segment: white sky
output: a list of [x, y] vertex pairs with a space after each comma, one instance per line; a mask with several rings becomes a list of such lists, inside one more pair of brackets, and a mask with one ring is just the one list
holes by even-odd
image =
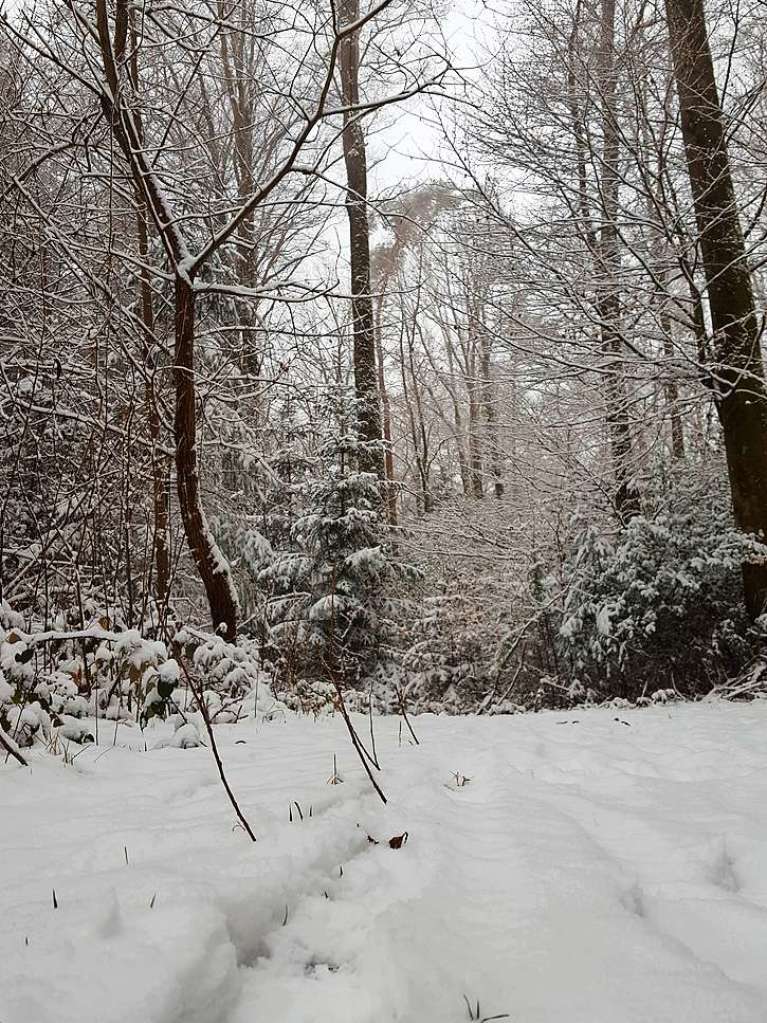
[[[378, 192], [440, 175], [439, 159], [442, 137], [440, 127], [434, 123], [433, 98], [417, 97], [407, 103], [380, 114], [371, 126], [373, 130], [369, 139], [369, 154], [371, 165], [371, 191]], [[454, 64], [467, 79], [482, 73], [477, 67], [482, 46], [482, 36], [487, 34], [492, 18], [482, 0], [454, 0], [440, 23]], [[443, 115], [449, 124], [452, 116], [448, 103], [442, 103]]]

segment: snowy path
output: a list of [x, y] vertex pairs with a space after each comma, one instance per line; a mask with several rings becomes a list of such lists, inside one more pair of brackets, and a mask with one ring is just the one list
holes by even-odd
[[[38, 755], [31, 769], [0, 767], [0, 1023], [387, 1023], [457, 1023], [468, 1018], [464, 994], [488, 1016], [503, 1012], [520, 1023], [767, 1023], [767, 705], [706, 705], [621, 713], [603, 711], [490, 719], [419, 719], [420, 747], [398, 745], [398, 722], [378, 721], [376, 733], [390, 805], [384, 809], [369, 791], [337, 720], [218, 729], [232, 783], [260, 838], [255, 847], [235, 828], [207, 750], [89, 748], [71, 767]], [[328, 786], [335, 751], [345, 782]], [[410, 840], [396, 851], [386, 841], [406, 829]], [[299, 801], [305, 820], [287, 818], [290, 800]], [[139, 734], [123, 728], [122, 739], [139, 746]], [[471, 779], [457, 787], [453, 772]]]

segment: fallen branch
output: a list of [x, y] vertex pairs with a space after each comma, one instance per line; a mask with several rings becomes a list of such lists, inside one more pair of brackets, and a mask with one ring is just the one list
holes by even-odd
[[7, 752], [7, 754], [13, 757], [23, 766], [27, 767], [29, 766], [28, 762], [20, 752], [13, 741], [7, 736], [2, 728], [0, 728], [0, 744]]

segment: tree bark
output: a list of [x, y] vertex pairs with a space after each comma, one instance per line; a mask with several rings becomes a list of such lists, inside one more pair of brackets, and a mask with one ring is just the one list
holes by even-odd
[[[419, 489], [416, 495], [416, 510], [418, 515], [433, 511], [433, 504], [430, 491], [428, 438], [424, 422], [422, 403], [414, 357], [414, 351], [417, 316], [415, 313], [410, 324], [404, 324], [400, 334], [400, 365], [403, 399], [408, 419], [419, 485]], [[407, 339], [407, 355], [403, 346]]]
[[453, 413], [453, 429], [463, 493], [466, 498], [472, 496], [471, 480], [467, 452], [467, 443], [466, 432], [457, 389], [454, 385], [457, 376], [456, 367], [456, 357], [453, 344], [448, 331], [444, 330], [445, 349], [447, 357], [449, 386], [445, 384], [450, 395]]
[[384, 368], [382, 336], [384, 296], [387, 281], [383, 278], [379, 283], [380, 293], [378, 297], [376, 312], [376, 351], [378, 387], [380, 396], [382, 417], [382, 433], [385, 444], [384, 465], [386, 484], [386, 502], [388, 523], [393, 526], [398, 525], [398, 510], [397, 491], [395, 483], [394, 455], [392, 440], [391, 417], [391, 403], [386, 382]]
[[179, 504], [189, 546], [207, 594], [214, 629], [230, 641], [235, 640], [239, 608], [230, 569], [213, 538], [202, 506], [196, 445], [196, 394], [194, 361], [195, 345], [195, 298], [192, 282], [177, 274], [175, 285], [175, 358], [176, 401], [174, 427]]
[[502, 459], [496, 410], [496, 402], [493, 383], [491, 353], [492, 343], [488, 330], [480, 326], [481, 378], [482, 404], [485, 416], [487, 436], [487, 461], [493, 481], [494, 496], [498, 499], [502, 499], [504, 492], [504, 484], [502, 478]]
[[603, 141], [601, 191], [603, 209], [598, 248], [599, 275], [597, 304], [603, 350], [609, 361], [606, 374], [607, 420], [616, 489], [614, 499], [615, 510], [620, 521], [625, 524], [640, 513], [640, 498], [632, 474], [632, 456], [633, 448], [625, 385], [620, 358], [623, 346], [620, 327], [621, 301], [619, 286], [621, 259], [617, 222], [619, 203], [620, 168], [620, 145], [617, 118], [615, 52], [615, 0], [603, 0], [601, 10], [601, 33], [599, 71], [602, 111]]
[[[169, 520], [166, 493], [165, 457], [159, 451], [161, 436], [161, 425], [155, 389], [155, 360], [153, 352], [154, 314], [149, 270], [143, 265], [140, 278], [141, 317], [145, 335], [145, 404], [151, 444], [151, 455], [153, 522], [152, 548], [155, 571], [154, 589], [158, 610], [163, 621], [166, 611], [171, 570], [168, 538]], [[137, 226], [139, 253], [145, 265], [148, 261], [149, 246], [146, 213], [141, 196], [137, 195]]]
[[467, 378], [469, 422], [468, 436], [469, 452], [469, 475], [471, 496], [478, 500], [484, 498], [482, 449], [480, 433], [481, 429], [481, 415], [482, 405], [479, 393], [479, 386], [475, 377]]
[[101, 94], [101, 104], [105, 117], [130, 169], [135, 189], [143, 198], [172, 261], [177, 267], [175, 281], [175, 364], [176, 402], [174, 427], [178, 495], [187, 541], [206, 592], [214, 629], [231, 641], [236, 637], [238, 602], [230, 570], [209, 528], [201, 502], [196, 441], [196, 390], [194, 370], [195, 338], [195, 299], [193, 281], [179, 268], [188, 253], [177, 224], [171, 221], [164, 194], [143, 146], [141, 121], [125, 103], [124, 96], [131, 92], [120, 87], [129, 25], [128, 0], [116, 0], [114, 38], [110, 37], [110, 19], [106, 0], [96, 0], [96, 29], [107, 87]]
[[[708, 38], [703, 0], [666, 0], [667, 21], [679, 103], [682, 129], [714, 336], [709, 368], [724, 439], [735, 521], [741, 530], [767, 540], [767, 403], [759, 338], [760, 332], [744, 239], [729, 161], [724, 121]], [[743, 565], [744, 596], [748, 613], [754, 618], [762, 612], [767, 598], [767, 565], [749, 562]]]
[[[367, 168], [365, 140], [359, 113], [353, 109], [359, 105], [359, 33], [355, 32], [345, 37], [339, 48], [339, 61], [344, 118], [342, 141], [347, 180], [346, 207], [349, 223], [353, 334], [353, 361], [358, 425], [362, 446], [359, 459], [360, 470], [374, 473], [383, 482], [385, 474], [376, 364], [376, 344], [371, 285], [371, 267], [367, 205]], [[360, 17], [358, 0], [343, 0], [338, 7], [341, 25], [353, 24]]]
[[[155, 570], [154, 591], [161, 625], [164, 625], [167, 609], [171, 572], [169, 540], [169, 510], [166, 498], [167, 475], [164, 456], [159, 451], [161, 436], [161, 422], [157, 403], [154, 344], [155, 317], [149, 265], [149, 231], [148, 212], [141, 189], [136, 184], [135, 191], [138, 247], [141, 260], [140, 285], [141, 320], [144, 332], [145, 384], [145, 401], [151, 448], [152, 496], [153, 516], [152, 558]], [[129, 27], [131, 42], [130, 73], [133, 89], [137, 94], [139, 87], [139, 38], [135, 25], [135, 16], [132, 9], [129, 13]], [[134, 118], [138, 140], [143, 146], [143, 123], [140, 113], [136, 111]]]
[[674, 355], [673, 322], [667, 307], [665, 295], [661, 295], [662, 306], [659, 317], [663, 338], [663, 350], [666, 363], [666, 379], [664, 385], [664, 395], [670, 428], [671, 440], [671, 451], [674, 461], [683, 461], [685, 457], [685, 445], [683, 421], [679, 409], [679, 385], [674, 373], [672, 362]]

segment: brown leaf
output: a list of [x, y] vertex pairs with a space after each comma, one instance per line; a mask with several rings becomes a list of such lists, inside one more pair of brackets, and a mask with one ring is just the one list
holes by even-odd
[[389, 841], [389, 846], [394, 849], [398, 849], [402, 847], [406, 842], [408, 838], [408, 832], [406, 831], [400, 835], [392, 837]]

